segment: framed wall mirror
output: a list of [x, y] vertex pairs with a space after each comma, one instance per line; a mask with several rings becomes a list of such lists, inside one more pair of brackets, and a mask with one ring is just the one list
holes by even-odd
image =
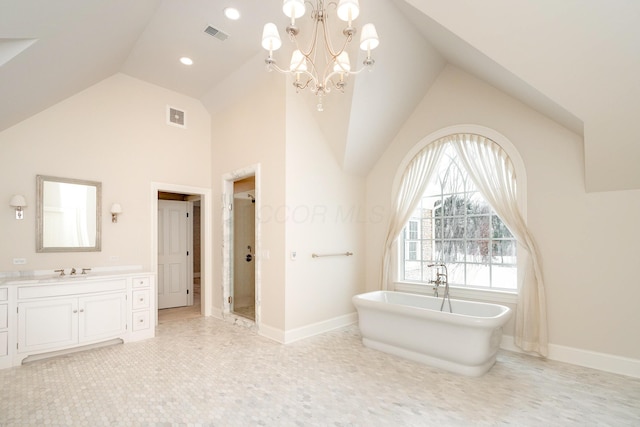
[[37, 175], [36, 217], [37, 215], [36, 252], [78, 252], [101, 251], [101, 182]]

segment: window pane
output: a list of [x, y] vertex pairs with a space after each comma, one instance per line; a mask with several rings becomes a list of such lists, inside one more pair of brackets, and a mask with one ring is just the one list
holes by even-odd
[[469, 193], [468, 199], [469, 199], [468, 205], [468, 209], [469, 214], [480, 214], [487, 215], [492, 212], [492, 208], [480, 194], [479, 192], [475, 191], [473, 193]]
[[418, 238], [418, 221], [410, 221], [408, 225], [409, 225], [409, 239], [413, 240], [417, 240]]
[[421, 220], [421, 234], [420, 238], [423, 239], [433, 239], [434, 237], [434, 220], [431, 218], [427, 217], [423, 217]]
[[467, 261], [475, 263], [488, 263], [489, 259], [489, 240], [474, 240], [472, 241], [467, 241]]
[[448, 278], [449, 284], [462, 285], [466, 285], [465, 278], [465, 269], [464, 264], [457, 264], [447, 263], [448, 273]]
[[435, 255], [435, 241], [433, 240], [426, 240], [422, 241], [422, 250], [421, 259], [424, 261], [430, 261], [436, 258]]
[[408, 255], [408, 259], [411, 260], [417, 260], [417, 242], [409, 242]]
[[491, 219], [492, 223], [493, 231], [493, 238], [513, 238], [513, 236], [506, 226], [504, 224], [500, 218], [496, 215], [492, 215]]
[[474, 239], [478, 239], [482, 238], [487, 239], [490, 235], [490, 218], [487, 214], [487, 216], [471, 216], [467, 217], [467, 227], [466, 234], [467, 238]]
[[517, 269], [515, 265], [511, 266], [495, 265], [492, 268], [492, 286], [495, 288], [499, 288], [513, 290], [517, 290]]
[[435, 259], [441, 262], [449, 263], [454, 262], [464, 262], [465, 258], [465, 252], [464, 241], [458, 240], [445, 240], [443, 241], [436, 241]]
[[[429, 216], [435, 216], [435, 211], [437, 207], [441, 205], [442, 199], [440, 195], [440, 191], [439, 190], [432, 194], [438, 194], [436, 195], [428, 196], [422, 198], [420, 206], [417, 209], [422, 211], [422, 217]], [[426, 212], [430, 212], [430, 215], [425, 214]]]
[[[454, 152], [447, 157], [443, 157], [443, 165], [446, 165], [446, 170], [440, 174], [442, 181], [442, 189], [443, 193], [461, 193], [465, 191], [465, 182], [467, 174], [461, 170], [456, 161], [457, 157]], [[448, 161], [448, 164], [444, 162]]]
[[412, 280], [421, 281], [420, 261], [405, 261], [404, 276], [405, 280]]
[[442, 201], [442, 202], [437, 204], [435, 208], [436, 216], [455, 216], [464, 215], [466, 211], [466, 200], [464, 194], [455, 194], [451, 195], [446, 195]]
[[516, 264], [516, 242], [513, 240], [505, 240], [501, 241], [494, 241], [492, 245], [492, 263], [501, 264]]
[[441, 220], [443, 225], [441, 232], [443, 233], [442, 237], [447, 238], [454, 238], [459, 239], [464, 238], [465, 230], [465, 223], [464, 218], [460, 217], [456, 218], [444, 218]]
[[491, 269], [488, 264], [466, 264], [467, 271], [467, 284], [479, 287], [491, 287], [491, 282], [490, 277]]

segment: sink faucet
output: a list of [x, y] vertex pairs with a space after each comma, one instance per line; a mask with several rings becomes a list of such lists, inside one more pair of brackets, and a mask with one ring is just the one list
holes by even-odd
[[72, 268], [70, 274], [71, 275], [76, 275], [76, 269], [74, 268]]
[[57, 269], [59, 270], [54, 270], [54, 272], [59, 273], [60, 273], [60, 276], [64, 276], [65, 274], [65, 273], [64, 269]]
[[[445, 300], [447, 300], [449, 307], [449, 311], [452, 312], [451, 303], [449, 294], [448, 273], [447, 266], [443, 263], [439, 263], [435, 264], [430, 264], [427, 266], [431, 268], [436, 267], [436, 280], [429, 280], [429, 283], [434, 283], [434, 295], [437, 299], [438, 295], [438, 290], [439, 286], [444, 285], [445, 289], [441, 306], [440, 311], [444, 310], [443, 309]], [[441, 267], [444, 271], [444, 273], [441, 272]]]

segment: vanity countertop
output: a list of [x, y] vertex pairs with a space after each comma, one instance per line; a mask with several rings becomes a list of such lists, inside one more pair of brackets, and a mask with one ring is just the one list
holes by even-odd
[[150, 274], [142, 269], [130, 268], [132, 269], [120, 269], [99, 271], [91, 272], [87, 274], [82, 274], [78, 273], [74, 275], [66, 274], [62, 277], [59, 273], [41, 274], [34, 274], [12, 275], [0, 276], [0, 286], [5, 285], [17, 285], [71, 283], [78, 283], [89, 280], [111, 279], [121, 277], [130, 276], [134, 274]]

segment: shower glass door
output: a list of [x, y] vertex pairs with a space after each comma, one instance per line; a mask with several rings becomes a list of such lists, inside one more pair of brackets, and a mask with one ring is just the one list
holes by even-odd
[[234, 313], [250, 319], [255, 320], [255, 199], [251, 190], [234, 193], [233, 214], [233, 285], [231, 309]]

